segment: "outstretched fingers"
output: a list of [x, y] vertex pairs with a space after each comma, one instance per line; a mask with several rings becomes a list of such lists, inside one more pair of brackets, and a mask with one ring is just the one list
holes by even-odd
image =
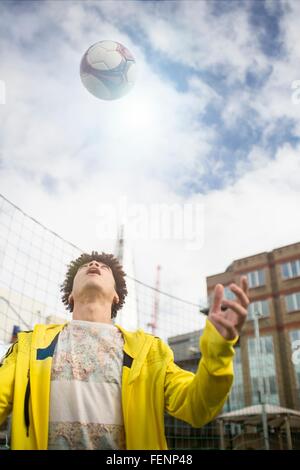
[[230, 288], [235, 295], [236, 295], [238, 300], [243, 307], [246, 308], [247, 308], [250, 302], [248, 296], [248, 288], [247, 281], [241, 280], [241, 287], [240, 287], [235, 284], [231, 284], [230, 287]]
[[218, 329], [223, 327], [226, 331], [225, 338], [230, 340], [235, 339], [238, 334], [238, 333], [235, 327], [230, 320], [226, 319], [224, 316], [212, 313], [211, 316], [212, 321], [213, 319], [213, 323], [220, 327]]
[[241, 276], [240, 283], [241, 288], [242, 288], [245, 293], [247, 297], [249, 297], [248, 282], [247, 276]]
[[212, 307], [211, 308], [211, 312], [220, 312], [221, 308], [222, 300], [223, 300], [224, 288], [222, 284], [217, 284], [215, 287], [214, 291]]
[[225, 299], [223, 301], [223, 305], [227, 306], [229, 308], [236, 313], [237, 317], [237, 321], [236, 324], [239, 325], [244, 323], [246, 319], [247, 315], [247, 308], [245, 308], [237, 302], [231, 300]]

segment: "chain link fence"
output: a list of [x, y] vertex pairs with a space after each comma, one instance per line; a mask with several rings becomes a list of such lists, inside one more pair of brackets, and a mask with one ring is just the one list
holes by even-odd
[[[64, 239], [35, 220], [0, 194], [0, 347], [3, 353], [13, 339], [18, 330], [31, 330], [36, 323], [60, 323], [71, 319], [70, 314], [64, 307], [61, 301], [60, 288], [69, 262], [79, 256], [83, 250]], [[262, 366], [258, 358], [254, 353], [255, 348], [254, 339], [249, 342], [249, 355], [251, 379], [248, 384], [243, 373], [244, 363], [238, 344], [234, 364], [235, 372], [235, 382], [230, 396], [219, 418], [198, 430], [185, 423], [165, 415], [165, 428], [169, 449], [283, 449], [300, 449], [300, 407], [295, 406], [292, 410], [281, 406], [274, 363], [274, 353], [269, 340], [262, 338], [261, 345], [265, 360], [264, 381], [264, 403], [258, 395], [258, 379]], [[116, 322], [129, 329], [141, 328], [148, 332], [160, 337], [170, 345], [174, 352], [175, 362], [183, 368], [195, 372], [201, 357], [198, 344], [205, 319], [200, 315], [200, 306], [160, 291], [128, 275], [127, 280], [129, 294], [123, 310], [118, 314]], [[291, 363], [290, 365], [300, 377], [300, 366]], [[300, 387], [296, 386], [293, 391], [299, 403]], [[6, 433], [2, 438], [0, 429], [0, 441], [6, 442]]]

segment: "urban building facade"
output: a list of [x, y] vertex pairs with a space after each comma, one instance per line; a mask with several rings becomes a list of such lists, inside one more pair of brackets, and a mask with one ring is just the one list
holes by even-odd
[[[238, 409], [246, 406], [255, 405], [260, 402], [259, 383], [259, 377], [263, 377], [265, 400], [270, 404], [278, 405], [300, 411], [300, 363], [298, 351], [300, 347], [300, 242], [291, 245], [278, 248], [270, 252], [260, 253], [249, 257], [236, 260], [222, 273], [207, 277], [207, 293], [210, 300], [216, 283], [222, 283], [225, 287], [225, 297], [230, 298], [234, 297], [229, 287], [232, 282], [239, 283], [240, 275], [247, 275], [249, 286], [249, 292], [250, 302], [248, 319], [240, 338], [235, 359], [235, 383], [229, 401], [229, 410]], [[256, 347], [254, 317], [258, 318], [261, 351], [258, 358]]]
[[[225, 272], [207, 277], [207, 293], [210, 304], [215, 285], [219, 283], [224, 285], [226, 298], [235, 298], [229, 287], [232, 282], [238, 283], [242, 274], [248, 276], [250, 304], [248, 318], [236, 347], [234, 362], [235, 378], [231, 393], [222, 414], [235, 412], [248, 415], [251, 406], [255, 409], [259, 406], [266, 406], [269, 412], [268, 421], [269, 432], [268, 441], [271, 449], [299, 448], [299, 418], [289, 434], [284, 424], [293, 410], [300, 410], [300, 242], [295, 244], [278, 248], [270, 252], [261, 253], [233, 261]], [[246, 417], [244, 424], [225, 424], [224, 430], [225, 436], [223, 445], [220, 430], [220, 419], [199, 429], [194, 429], [187, 424], [166, 416], [166, 432], [170, 448], [199, 448], [203, 449], [226, 448], [254, 449], [265, 448], [261, 419], [259, 415]], [[169, 338], [168, 342], [174, 353], [175, 362], [182, 368], [195, 372], [201, 357], [198, 345], [202, 330]], [[290, 434], [290, 444], [285, 446], [285, 441], [289, 441]], [[235, 417], [237, 423], [243, 422]], [[255, 317], [257, 328], [255, 332]], [[257, 338], [259, 338], [259, 350]]]

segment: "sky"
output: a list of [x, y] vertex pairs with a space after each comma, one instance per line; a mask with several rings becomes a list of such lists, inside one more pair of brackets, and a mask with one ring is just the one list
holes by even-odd
[[[135, 278], [155, 286], [156, 265], [161, 264], [161, 290], [196, 303], [206, 299], [206, 276], [225, 271], [231, 261], [300, 241], [300, 224], [298, 214], [300, 203], [300, 94], [296, 93], [300, 77], [300, 2], [296, 0], [224, 1], [28, 1], [1, 1], [0, 6], [0, 144], [0, 192], [27, 213], [64, 238], [85, 250], [114, 251], [118, 225], [124, 221], [127, 244], [134, 256]], [[126, 46], [135, 57], [138, 69], [137, 81], [131, 92], [119, 100], [105, 101], [95, 98], [82, 85], [79, 74], [80, 59], [91, 44], [106, 39], [117, 41]], [[170, 210], [176, 214], [177, 227], [165, 213]]]

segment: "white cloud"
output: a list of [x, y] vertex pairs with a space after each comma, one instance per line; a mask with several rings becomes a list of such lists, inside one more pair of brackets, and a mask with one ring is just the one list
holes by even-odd
[[244, 80], [247, 69], [254, 66], [257, 71], [265, 71], [267, 64], [266, 59], [259, 49], [257, 40], [249, 23], [247, 10], [242, 8], [234, 8], [219, 16], [212, 14], [209, 2], [202, 2], [187, 1], [183, 2], [167, 2], [168, 6], [164, 9], [158, 8], [155, 12], [141, 15], [139, 19], [153, 47], [175, 61], [192, 67], [199, 72], [207, 69], [223, 71], [220, 66], [225, 70], [228, 83]]
[[[264, 59], [265, 67], [265, 72], [270, 71], [268, 77], [263, 83], [262, 87], [253, 88], [247, 87], [231, 94], [224, 103], [222, 116], [226, 123], [234, 125], [241, 119], [247, 116], [247, 109], [252, 109], [257, 112], [253, 125], [263, 127], [263, 138], [266, 146], [269, 142], [269, 138], [276, 129], [279, 120], [285, 119], [289, 119], [293, 122], [294, 128], [294, 135], [299, 137], [300, 133], [299, 118], [299, 112], [300, 106], [294, 103], [292, 99], [293, 92], [292, 85], [293, 82], [300, 79], [299, 70], [300, 47], [297, 39], [299, 27], [300, 9], [300, 2], [292, 1], [270, 2], [267, 6], [271, 13], [275, 13], [275, 2], [276, 8], [281, 7], [283, 12], [279, 18], [279, 35], [278, 40], [274, 45], [274, 49], [281, 46], [281, 52], [279, 56], [274, 55]], [[252, 71], [259, 75], [254, 60]]]

